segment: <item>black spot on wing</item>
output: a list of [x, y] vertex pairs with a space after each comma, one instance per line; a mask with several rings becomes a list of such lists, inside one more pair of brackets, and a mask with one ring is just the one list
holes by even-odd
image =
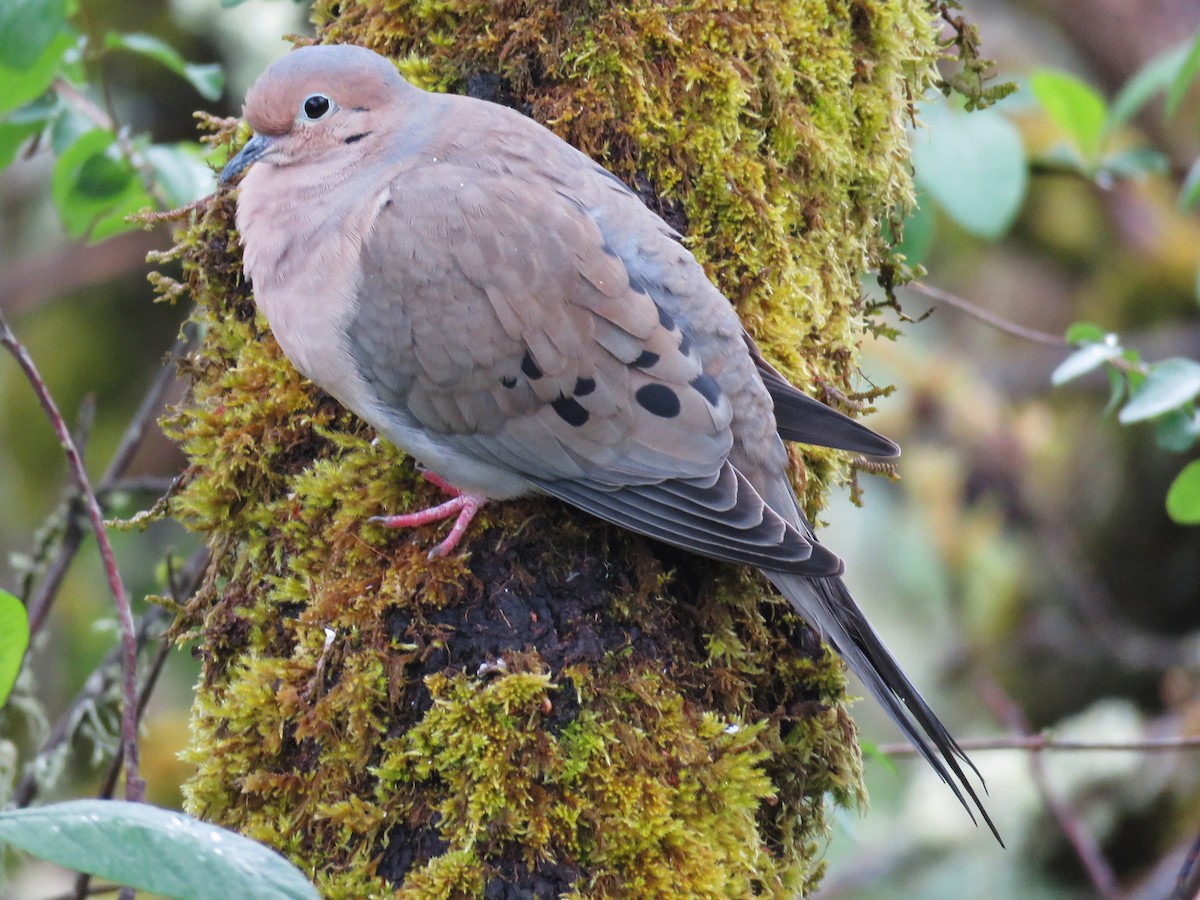
[[501, 384], [506, 388], [515, 388], [517, 381], [515, 376], [501, 376]]
[[660, 355], [649, 350], [645, 350], [633, 361], [632, 365], [639, 368], [646, 369], [655, 365], [660, 359]]
[[635, 400], [645, 409], [652, 414], [664, 418], [672, 418], [678, 415], [682, 409], [679, 398], [671, 388], [663, 384], [653, 383], [639, 388], [635, 393]]
[[669, 330], [673, 330], [675, 326], [675, 322], [672, 316], [660, 305], [657, 302], [655, 305], [657, 310], [659, 321], [663, 328]]
[[587, 410], [573, 397], [561, 396], [550, 404], [560, 418], [573, 427], [579, 427], [585, 424], [590, 416]]
[[531, 380], [539, 379], [543, 376], [543, 372], [536, 364], [528, 350], [527, 350], [522, 359], [520, 367], [522, 372]]
[[641, 294], [646, 294], [647, 291], [642, 281], [632, 274], [627, 271], [629, 288], [636, 293]]
[[707, 374], [702, 374], [690, 382], [690, 386], [700, 393], [710, 405], [715, 407], [718, 403], [721, 395], [721, 390], [719, 385], [714, 378]]
[[681, 334], [681, 339], [679, 345], [679, 349], [680, 353], [686, 356], [690, 353], [692, 346], [692, 339], [686, 331], [682, 331]]
[[596, 381], [591, 378], [585, 378], [581, 377], [576, 380], [573, 392], [574, 396], [585, 396], [592, 393], [596, 387]]

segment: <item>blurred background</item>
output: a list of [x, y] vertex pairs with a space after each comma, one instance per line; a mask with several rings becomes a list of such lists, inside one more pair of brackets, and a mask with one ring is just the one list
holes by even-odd
[[[863, 475], [864, 509], [835, 491], [821, 536], [847, 559], [849, 585], [914, 680], [960, 739], [986, 739], [1049, 730], [1055, 737], [1099, 745], [1200, 736], [1200, 528], [1174, 524], [1163, 509], [1167, 487], [1189, 457], [1162, 451], [1150, 425], [1123, 427], [1104, 415], [1110, 384], [1100, 371], [1053, 389], [1050, 376], [1069, 350], [1012, 336], [959, 307], [904, 290], [899, 341], [872, 340], [865, 348], [864, 371], [872, 382], [897, 386], [869, 423], [903, 445], [899, 482]], [[969, 824], [953, 797], [919, 761], [880, 752], [901, 739], [873, 703], [854, 709], [867, 748], [871, 814], [838, 813], [823, 897], [1168, 897], [1200, 827], [1200, 750], [1031, 752], [1021, 749], [974, 750], [1007, 851]], [[1080, 319], [1094, 322], [1148, 359], [1200, 356], [1200, 214], [1178, 210], [1177, 193], [1200, 149], [1200, 91], [1193, 89], [1169, 115], [1153, 100], [1122, 130], [1120, 140], [1160, 152], [1163, 171], [1103, 184], [1065, 169], [1035, 165], [1011, 226], [992, 240], [968, 231], [923, 194], [922, 280], [1002, 319], [1055, 336]], [[43, 372], [66, 417], [83, 435], [89, 469], [98, 480], [178, 332], [185, 308], [154, 302], [144, 255], [169, 245], [168, 230], [134, 231], [95, 245], [69, 239], [49, 200], [54, 156], [42, 151], [0, 170], [0, 308]], [[1005, 2], [963, 3], [1002, 79], [1022, 87], [1000, 105], [1032, 159], [1047, 156], [1061, 135], [1028, 99], [1027, 75], [1045, 67], [1068, 71], [1111, 99], [1145, 63], [1193, 36], [1200, 24], [1196, 0], [1076, 0]], [[120, 124], [164, 142], [195, 139], [194, 109], [235, 116], [248, 83], [289, 45], [279, 35], [307, 32], [304, 6], [254, 0], [225, 10], [209, 0], [138, 4], [87, 2], [85, 28], [152, 33], [195, 62], [220, 62], [227, 76], [224, 95], [213, 103], [148, 59], [114, 54], [101, 73]], [[68, 479], [57, 442], [22, 375], [6, 355], [0, 360], [0, 587], [18, 594], [43, 535], [61, 526]], [[17, 700], [0, 721], [0, 738], [37, 747], [115, 641], [109, 594], [89, 539], [31, 653], [38, 704]], [[194, 664], [184, 651], [172, 651], [144, 727], [143, 764], [153, 802], [177, 805]], [[170, 570], [182, 568], [198, 543], [179, 528], [157, 526], [113, 536], [131, 595], [164, 594]], [[111, 497], [120, 516], [148, 507], [183, 464], [177, 451], [154, 428]], [[48, 798], [86, 794], [100, 777], [93, 753], [111, 731], [111, 709], [99, 700], [82, 715], [58, 764], [66, 769]], [[14, 897], [48, 897], [72, 881], [38, 866], [7, 886]], [[0, 781], [14, 762], [0, 751]]]

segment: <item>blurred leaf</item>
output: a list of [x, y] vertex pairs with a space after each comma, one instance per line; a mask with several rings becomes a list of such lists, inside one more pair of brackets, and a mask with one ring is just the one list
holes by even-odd
[[[119, 153], [113, 133], [103, 129], [95, 129], [82, 135], [63, 151], [56, 162], [51, 181], [52, 198], [68, 234], [77, 239], [96, 227], [95, 239], [99, 239], [134, 226], [111, 222], [112, 217], [134, 212], [150, 202], [132, 166]], [[102, 230], [98, 222], [106, 217], [105, 226]]]
[[1176, 477], [1169, 488], [1166, 499], [1167, 512], [1171, 519], [1180, 524], [1187, 525], [1200, 524], [1200, 460], [1195, 460], [1188, 464]]
[[298, 869], [272, 849], [240, 835], [182, 814], [144, 804], [119, 801], [79, 800], [0, 813], [0, 840], [64, 867], [96, 875], [113, 882], [170, 897], [197, 900], [227, 900], [232, 897], [259, 900], [317, 900], [318, 893]]
[[1152, 174], [1164, 174], [1169, 171], [1168, 161], [1164, 154], [1157, 150], [1147, 147], [1134, 147], [1120, 150], [1104, 155], [1099, 162], [1100, 168], [1107, 173], [1121, 178], [1140, 177]]
[[32, 67], [51, 44], [66, 20], [66, 0], [5, 0], [0, 5], [0, 65], [14, 70], [26, 70]]
[[35, 122], [18, 123], [9, 121], [0, 121], [0, 169], [5, 168], [12, 163], [23, 144], [31, 137], [39, 133], [43, 126]]
[[1008, 229], [1020, 208], [1026, 192], [1028, 169], [1023, 143], [1015, 127], [1006, 117], [989, 108], [968, 114], [955, 113], [945, 102], [923, 107], [922, 118], [929, 127], [913, 136], [912, 157], [917, 180], [949, 215], [967, 231], [988, 238], [997, 238]]
[[1191, 448], [1200, 436], [1200, 418], [1194, 409], [1174, 409], [1159, 417], [1155, 423], [1155, 441], [1161, 449], [1171, 452], [1184, 452]]
[[1155, 57], [1145, 64], [1127, 81], [1114, 98], [1110, 111], [1107, 126], [1110, 130], [1133, 118], [1152, 97], [1159, 92], [1167, 89], [1176, 77], [1189, 53], [1191, 42], [1183, 42]]
[[224, 85], [224, 77], [219, 65], [187, 63], [177, 50], [159, 38], [143, 33], [125, 33], [109, 32], [105, 38], [105, 46], [111, 49], [124, 49], [153, 59], [187, 80], [206, 100], [218, 100]]
[[1120, 355], [1120, 347], [1106, 343], [1089, 343], [1072, 353], [1057, 366], [1051, 377], [1052, 385], [1059, 386], [1091, 371]]
[[64, 104], [51, 124], [50, 133], [50, 145], [55, 154], [60, 155], [65, 151], [85, 134], [96, 129], [95, 123], [80, 112], [71, 104]]
[[881, 752], [877, 743], [864, 740], [859, 745], [862, 758], [865, 762], [874, 761], [878, 762], [894, 774], [899, 772], [897, 761], [893, 756]]
[[908, 265], [913, 266], [919, 265], [925, 261], [932, 246], [935, 228], [935, 217], [931, 202], [921, 204], [912, 210], [904, 222], [903, 239], [896, 249], [903, 254]]
[[1200, 157], [1197, 157], [1190, 167], [1180, 191], [1178, 206], [1181, 211], [1186, 211], [1197, 204], [1200, 199]]
[[1110, 385], [1110, 397], [1102, 413], [1102, 418], [1107, 420], [1114, 415], [1125, 397], [1128, 385], [1127, 380], [1121, 372], [1114, 367], [1105, 369]]
[[0, 708], [5, 704], [20, 670], [29, 639], [29, 629], [26, 609], [19, 599], [10, 593], [0, 590]]
[[[44, 93], [50, 86], [59, 70], [60, 64], [67, 51], [73, 47], [78, 37], [68, 29], [62, 29], [29, 67], [16, 69], [0, 64], [0, 82], [3, 86], [0, 96], [0, 116], [22, 106]], [[1, 5], [8, 0], [0, 0]]]
[[1149, 419], [1181, 406], [1194, 398], [1200, 391], [1200, 363], [1184, 358], [1170, 358], [1150, 365], [1146, 378], [1133, 391], [1129, 401], [1118, 416], [1122, 425]]
[[64, 106], [56, 93], [48, 93], [14, 111], [4, 119], [0, 119], [0, 170], [11, 164], [22, 147], [29, 139], [45, 130], [61, 113]]
[[1167, 117], [1172, 116], [1175, 112], [1200, 69], [1200, 28], [1192, 39], [1186, 55], [1183, 60], [1168, 89], [1165, 110]]
[[195, 144], [180, 143], [171, 145], [152, 145], [145, 150], [145, 155], [153, 169], [156, 183], [162, 190], [170, 204], [175, 207], [184, 205], [212, 193], [216, 186], [215, 174], [205, 161], [203, 148]]
[[1065, 340], [1071, 344], [1098, 343], [1106, 341], [1108, 337], [1107, 333], [1099, 326], [1091, 322], [1082, 321], [1070, 324], [1065, 333]]
[[1040, 70], [1030, 77], [1031, 89], [1049, 116], [1070, 138], [1086, 162], [1093, 163], [1098, 157], [1107, 116], [1106, 105], [1101, 95], [1089, 85], [1067, 73], [1053, 70]]

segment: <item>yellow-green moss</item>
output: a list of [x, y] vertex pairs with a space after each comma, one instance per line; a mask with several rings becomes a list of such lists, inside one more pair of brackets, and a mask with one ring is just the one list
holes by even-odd
[[[827, 800], [861, 802], [860, 759], [844, 701], [842, 667], [753, 575], [656, 547], [550, 502], [529, 500], [491, 506], [468, 535], [469, 556], [427, 560], [436, 528], [389, 534], [366, 519], [437, 499], [401, 456], [291, 369], [256, 313], [239, 276], [231, 199], [223, 195], [180, 235], [179, 255], [205, 336], [187, 366], [193, 390], [165, 424], [190, 458], [187, 479], [171, 501], [171, 513], [207, 536], [215, 554], [208, 578], [177, 624], [205, 663], [193, 715], [189, 809], [278, 847], [310, 872], [326, 896], [474, 897], [503, 882], [546, 896], [796, 896], [820, 881]], [[758, 4], [711, 0], [690, 3], [346, 2], [318, 2], [315, 16], [323, 39], [363, 43], [398, 59], [407, 75], [427, 86], [461, 89], [472, 75], [499, 75], [498, 92], [605, 162], [676, 223], [771, 357], [798, 381], [854, 398], [855, 354], [863, 328], [858, 273], [887, 259], [882, 223], [897, 221], [910, 199], [904, 128], [908, 100], [927, 86], [936, 49], [928, 8], [919, 2], [855, 0]], [[811, 509], [849, 469], [841, 454], [808, 451], [797, 468]]]

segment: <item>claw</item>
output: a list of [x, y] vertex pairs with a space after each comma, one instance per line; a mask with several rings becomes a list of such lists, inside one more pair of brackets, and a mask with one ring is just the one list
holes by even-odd
[[487, 498], [463, 493], [435, 474], [427, 470], [422, 474], [425, 479], [452, 496], [450, 500], [436, 506], [406, 514], [372, 517], [367, 521], [388, 528], [399, 528], [414, 527], [456, 516], [456, 520], [447, 537], [429, 552], [429, 558], [444, 557], [455, 549], [479, 509], [487, 502]]

